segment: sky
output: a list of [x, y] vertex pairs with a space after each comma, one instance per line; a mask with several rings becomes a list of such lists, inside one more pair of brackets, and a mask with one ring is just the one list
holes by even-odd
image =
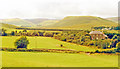
[[119, 0], [0, 0], [0, 19], [18, 18], [26, 19], [37, 18], [48, 18], [52, 19], [53, 18], [58, 19], [63, 18], [67, 16], [94, 16], [106, 18], [109, 17], [117, 17], [118, 15], [118, 4]]

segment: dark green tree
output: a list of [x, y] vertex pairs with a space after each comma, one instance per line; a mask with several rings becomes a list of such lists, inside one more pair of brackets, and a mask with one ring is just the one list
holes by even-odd
[[2, 28], [2, 36], [7, 36], [6, 30], [7, 31], [6, 29]]
[[7, 36], [7, 33], [6, 32], [2, 32], [2, 36]]
[[13, 32], [12, 30], [11, 35], [13, 35], [14, 37], [15, 33], [14, 30]]
[[22, 36], [22, 37], [15, 41], [15, 45], [17, 49], [20, 48], [26, 48], [27, 50], [27, 46], [29, 43], [28, 38], [27, 40], [26, 36]]
[[25, 30], [24, 28], [23, 32], [27, 32], [26, 28]]
[[112, 39], [113, 39], [113, 40], [118, 38], [117, 34], [116, 36], [115, 34]]
[[6, 29], [2, 28], [2, 32], [8, 31]]

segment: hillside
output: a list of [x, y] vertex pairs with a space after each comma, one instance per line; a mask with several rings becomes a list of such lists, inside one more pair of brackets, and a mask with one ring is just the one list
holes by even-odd
[[52, 25], [58, 22], [58, 20], [46, 20], [48, 21], [44, 21], [38, 24], [37, 26], [40, 27], [45, 27], [51, 25]]
[[36, 25], [40, 27], [42, 26], [46, 26], [56, 22], [58, 20], [56, 19], [48, 19], [42, 18], [39, 18], [35, 19], [24, 19], [31, 22]]
[[36, 19], [24, 19], [31, 22], [37, 25], [38, 24], [44, 21], [46, 21], [50, 19], [38, 18]]
[[8, 24], [0, 23], [0, 26], [3, 26], [0, 28], [6, 28], [13, 29], [17, 28], [17, 26]]
[[118, 23], [118, 19], [120, 22], [120, 18], [116, 17], [113, 17], [109, 18], [105, 18], [108, 20]]
[[69, 16], [67, 17], [66, 17], [53, 25], [47, 26], [51, 28], [56, 28], [69, 29], [91, 29], [91, 27], [98, 26], [115, 26], [118, 24], [111, 21], [98, 17], [88, 16]]
[[21, 26], [28, 26], [26, 27], [34, 26], [34, 24], [31, 24], [33, 23], [22, 19], [15, 18], [13, 19], [6, 19], [0, 20], [1, 23], [12, 24], [12, 25]]

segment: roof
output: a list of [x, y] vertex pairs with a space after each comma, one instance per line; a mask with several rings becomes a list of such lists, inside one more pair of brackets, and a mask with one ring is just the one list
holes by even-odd
[[109, 37], [108, 36], [104, 34], [105, 37]]
[[88, 34], [104, 34], [102, 32], [98, 31], [92, 31]]

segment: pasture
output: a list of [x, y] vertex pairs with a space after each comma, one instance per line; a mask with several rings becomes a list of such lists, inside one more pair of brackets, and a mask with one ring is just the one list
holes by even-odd
[[[89, 55], [84, 53], [78, 54], [59, 53], [55, 53], [41, 52], [6, 52], [2, 51], [2, 67], [117, 67], [118, 65], [118, 56], [116, 55], [97, 54], [95, 54]], [[53, 49], [69, 49], [83, 51], [95, 51], [96, 49], [94, 48], [78, 45], [71, 43], [69, 43], [57, 40], [53, 38], [49, 37], [29, 37], [27, 36], [28, 39], [30, 43], [28, 46], [29, 49], [36, 48]], [[4, 36], [0, 37], [2, 40], [2, 47], [13, 48], [15, 48], [14, 44], [15, 40], [21, 37], [22, 36]], [[61, 44], [63, 44], [63, 47], [60, 47]]]
[[34, 52], [2, 52], [2, 67], [117, 67], [118, 65], [118, 56], [116, 55], [95, 55], [79, 54], [75, 54], [59, 53], [45, 53], [41, 52], [43, 53], [38, 52], [40, 53]]
[[[83, 51], [94, 51], [97, 49], [93, 48], [92, 48], [84, 46], [78, 45], [71, 43], [69, 43], [57, 40], [53, 38], [49, 37], [27, 37], [29, 41], [30, 44], [28, 45], [28, 49], [34, 48], [38, 48], [53, 49], [69, 49]], [[2, 37], [2, 47], [13, 48], [15, 48], [14, 43], [16, 40], [17, 39], [21, 37], [19, 36], [4, 36], [0, 37], [1, 39]], [[62, 43], [63, 47], [60, 47], [60, 46]]]

